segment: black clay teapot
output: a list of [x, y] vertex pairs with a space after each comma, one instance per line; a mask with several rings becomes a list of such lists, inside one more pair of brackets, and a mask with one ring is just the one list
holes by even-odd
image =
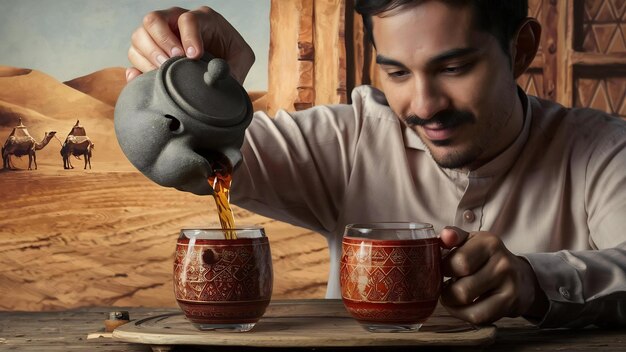
[[183, 57], [175, 57], [168, 60], [158, 69], [142, 74], [127, 84], [120, 94], [115, 109], [115, 131], [121, 149], [132, 164], [145, 175], [158, 184], [201, 195], [213, 194], [207, 180], [218, 168], [235, 168], [242, 158], [239, 150], [242, 144], [246, 127], [250, 124], [253, 111], [251, 102], [245, 90], [229, 73], [228, 65], [224, 60], [206, 55], [200, 60], [193, 60]]

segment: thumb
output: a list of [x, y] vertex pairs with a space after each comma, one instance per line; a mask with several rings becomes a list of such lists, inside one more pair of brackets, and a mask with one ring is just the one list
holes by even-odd
[[453, 226], [446, 226], [441, 230], [440, 235], [441, 240], [443, 248], [451, 249], [457, 247], [461, 245], [465, 242], [469, 235], [469, 233], [457, 227]]

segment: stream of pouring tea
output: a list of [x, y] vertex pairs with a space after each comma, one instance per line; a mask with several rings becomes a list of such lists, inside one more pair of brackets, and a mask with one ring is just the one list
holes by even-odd
[[214, 191], [213, 195], [217, 206], [218, 214], [221, 226], [224, 231], [226, 239], [237, 239], [233, 214], [229, 201], [229, 194], [232, 178], [229, 168], [225, 168], [220, 170], [216, 170], [213, 175], [209, 177], [208, 181]]

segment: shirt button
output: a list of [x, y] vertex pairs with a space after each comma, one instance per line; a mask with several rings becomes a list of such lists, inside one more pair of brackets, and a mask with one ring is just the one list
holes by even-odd
[[465, 210], [463, 214], [463, 217], [467, 222], [471, 222], [470, 223], [474, 221], [476, 217], [475, 216], [474, 212], [470, 210]]
[[559, 289], [558, 290], [562, 297], [568, 300], [569, 300], [571, 296], [569, 291], [564, 287], [559, 287]]

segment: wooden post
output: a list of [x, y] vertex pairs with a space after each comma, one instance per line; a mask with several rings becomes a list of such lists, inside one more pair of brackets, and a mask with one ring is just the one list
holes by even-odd
[[300, 14], [298, 32], [298, 40], [297, 44], [298, 50], [298, 73], [297, 95], [293, 105], [296, 110], [301, 110], [309, 108], [313, 106], [315, 102], [315, 72], [314, 67], [315, 61], [314, 32], [314, 0], [301, 0], [300, 7]]
[[572, 55], [574, 51], [574, 7], [575, 5], [573, 0], [566, 0], [559, 3], [558, 13], [560, 14], [556, 23], [559, 36], [558, 38], [557, 49], [560, 65], [558, 72], [556, 101], [563, 105], [568, 107], [573, 105], [573, 74]]
[[348, 60], [347, 55], [348, 50], [347, 49], [349, 43], [346, 38], [346, 29], [347, 23], [351, 23], [351, 21], [345, 21], [352, 15], [346, 13], [346, 2], [351, 0], [340, 0], [338, 35], [338, 77], [337, 94], [338, 102], [343, 104], [347, 103], [347, 86], [348, 68], [347, 64]]
[[[543, 89], [545, 98], [555, 101], [557, 94], [557, 75], [559, 67], [558, 66], [558, 36], [557, 27], [553, 25], [553, 26], [543, 26], [542, 43], [544, 59], [543, 64]], [[557, 23], [559, 18], [559, 14], [556, 0], [551, 0], [547, 1], [543, 1], [543, 23]]]

